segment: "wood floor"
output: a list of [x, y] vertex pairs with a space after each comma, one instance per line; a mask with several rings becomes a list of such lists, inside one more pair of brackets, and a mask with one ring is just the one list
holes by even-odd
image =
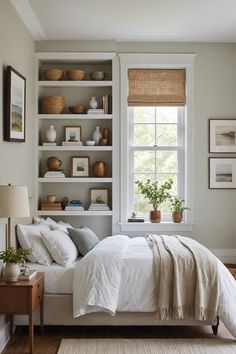
[[[215, 336], [212, 333], [211, 327], [108, 327], [102, 326], [98, 327], [72, 326], [45, 326], [44, 335], [41, 336], [39, 327], [35, 326], [35, 354], [56, 354], [57, 352], [62, 338], [140, 338], [211, 338]], [[28, 326], [18, 326], [13, 337], [7, 345], [2, 354], [24, 354], [29, 353], [28, 340]], [[220, 323], [218, 335], [218, 338], [230, 339], [234, 338], [229, 333], [222, 323]]]

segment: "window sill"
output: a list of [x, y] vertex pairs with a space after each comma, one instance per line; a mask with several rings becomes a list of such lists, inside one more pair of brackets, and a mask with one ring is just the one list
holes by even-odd
[[143, 222], [130, 222], [122, 223], [123, 222], [119, 223], [121, 232], [126, 231], [142, 231], [147, 232], [151, 231], [154, 232], [165, 231], [176, 232], [183, 231], [188, 232], [193, 230], [195, 223], [191, 222], [184, 222], [180, 223], [166, 222], [157, 223]]

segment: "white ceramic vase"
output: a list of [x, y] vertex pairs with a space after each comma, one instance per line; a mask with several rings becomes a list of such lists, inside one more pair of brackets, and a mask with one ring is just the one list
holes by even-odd
[[4, 273], [3, 271], [5, 281], [10, 282], [16, 282], [18, 279], [20, 272], [20, 268], [19, 264], [15, 263], [9, 263], [11, 262], [7, 263], [6, 262], [4, 269]]
[[46, 132], [46, 138], [48, 142], [55, 142], [56, 140], [56, 131], [53, 125], [52, 124]]
[[95, 145], [99, 145], [99, 142], [102, 137], [102, 133], [101, 133], [99, 125], [98, 127], [97, 125], [93, 134], [93, 140], [95, 141]]
[[98, 103], [95, 97], [91, 97], [89, 104], [89, 107], [92, 109], [97, 109], [98, 105]]

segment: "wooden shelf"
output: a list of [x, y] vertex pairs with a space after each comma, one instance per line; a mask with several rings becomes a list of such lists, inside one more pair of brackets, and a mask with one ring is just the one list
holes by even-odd
[[112, 216], [112, 211], [87, 211], [89, 210], [81, 211], [46, 211], [38, 210], [37, 213], [37, 215], [48, 216]]
[[43, 81], [43, 80], [37, 82], [38, 87], [112, 87], [113, 83], [112, 81], [88, 81], [83, 80], [79, 81], [66, 80], [62, 81]]
[[94, 177], [82, 178], [78, 177], [78, 178], [69, 177], [63, 178], [52, 178], [54, 177], [49, 178], [39, 177], [38, 180], [39, 183], [112, 183], [112, 178], [98, 178]]
[[38, 150], [41, 151], [104, 151], [112, 151], [112, 146], [38, 146]]
[[86, 120], [110, 120], [113, 118], [112, 114], [73, 114], [67, 113], [69, 114], [39, 114], [37, 115], [38, 119], [49, 120], [72, 120], [74, 119], [79, 120], [77, 119]]

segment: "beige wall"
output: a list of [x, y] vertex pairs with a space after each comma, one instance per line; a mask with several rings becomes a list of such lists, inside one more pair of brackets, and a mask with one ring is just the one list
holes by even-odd
[[[0, 3], [0, 87], [2, 88], [0, 98], [0, 115], [1, 119], [0, 128], [0, 184], [9, 184], [7, 183], [27, 185], [29, 189], [29, 194], [31, 198], [34, 196], [34, 143], [35, 139], [34, 116], [34, 94], [35, 90], [34, 79], [34, 42], [30, 35], [8, 0], [1, 0]], [[26, 143], [7, 142], [3, 141], [3, 99], [4, 95], [3, 88], [4, 71], [7, 65], [11, 65], [26, 78]]]
[[141, 43], [135, 42], [130, 43], [106, 41], [101, 42], [95, 41], [47, 41], [36, 43], [36, 51], [55, 51], [59, 52], [68, 51], [106, 51], [129, 52], [164, 53], [196, 53], [194, 69], [194, 184], [195, 217], [196, 225], [193, 236], [207, 246], [211, 248], [231, 249], [232, 248], [236, 249], [236, 217], [235, 213], [236, 197], [236, 190], [208, 190], [208, 118], [236, 118], [236, 44], [217, 44], [163, 43], [145, 42]]

